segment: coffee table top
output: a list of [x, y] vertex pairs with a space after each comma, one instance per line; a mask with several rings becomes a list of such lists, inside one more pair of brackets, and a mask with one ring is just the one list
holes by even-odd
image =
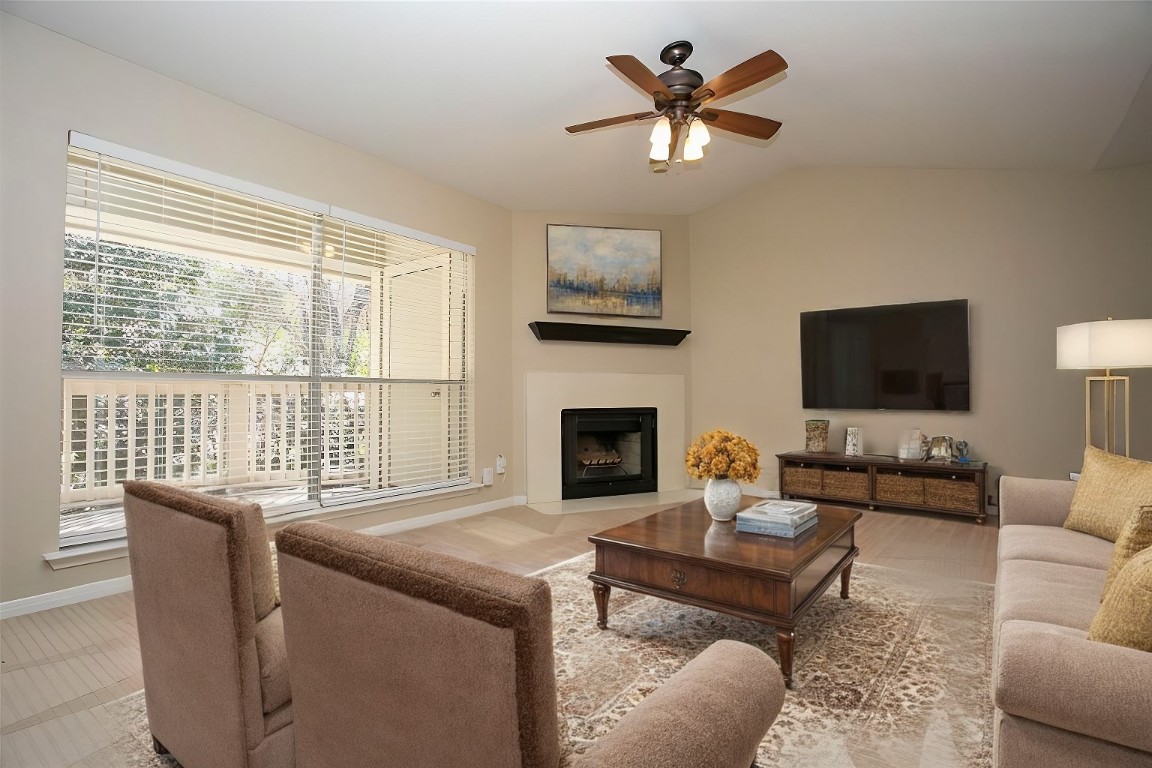
[[[672, 553], [687, 561], [696, 560], [703, 563], [720, 562], [753, 572], [770, 572], [791, 579], [854, 525], [862, 516], [858, 510], [837, 506], [820, 504], [817, 508], [818, 525], [796, 539], [735, 531], [735, 522], [712, 521], [701, 498], [592, 535], [588, 539], [595, 544], [661, 553]], [[763, 500], [744, 495], [741, 500], [741, 510]]]

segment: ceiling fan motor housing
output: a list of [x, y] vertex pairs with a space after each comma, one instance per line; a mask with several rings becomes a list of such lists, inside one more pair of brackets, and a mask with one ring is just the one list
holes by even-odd
[[692, 93], [704, 83], [703, 77], [697, 71], [677, 66], [657, 76], [677, 99], [688, 99]]

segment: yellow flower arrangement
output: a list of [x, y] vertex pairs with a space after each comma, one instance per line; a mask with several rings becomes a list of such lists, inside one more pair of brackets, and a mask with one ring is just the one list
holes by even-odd
[[759, 453], [756, 447], [746, 439], [725, 430], [718, 429], [703, 434], [696, 438], [689, 447], [685, 460], [686, 468], [689, 475], [699, 479], [731, 479], [753, 483], [760, 476]]

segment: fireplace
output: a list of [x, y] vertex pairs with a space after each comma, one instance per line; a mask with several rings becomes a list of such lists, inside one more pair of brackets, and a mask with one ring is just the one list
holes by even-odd
[[571, 499], [650, 492], [657, 491], [656, 430], [656, 408], [585, 408], [581, 409], [562, 409], [561, 416], [562, 499]]

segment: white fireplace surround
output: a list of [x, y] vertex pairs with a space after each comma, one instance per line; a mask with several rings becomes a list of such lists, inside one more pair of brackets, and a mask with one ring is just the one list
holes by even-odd
[[526, 496], [528, 503], [559, 502], [562, 494], [561, 449], [561, 410], [571, 408], [632, 408], [655, 407], [657, 411], [657, 471], [658, 491], [682, 490], [686, 487], [687, 477], [684, 466], [686, 407], [685, 376], [674, 374], [631, 374], [554, 372], [532, 371], [526, 374], [525, 397]]

